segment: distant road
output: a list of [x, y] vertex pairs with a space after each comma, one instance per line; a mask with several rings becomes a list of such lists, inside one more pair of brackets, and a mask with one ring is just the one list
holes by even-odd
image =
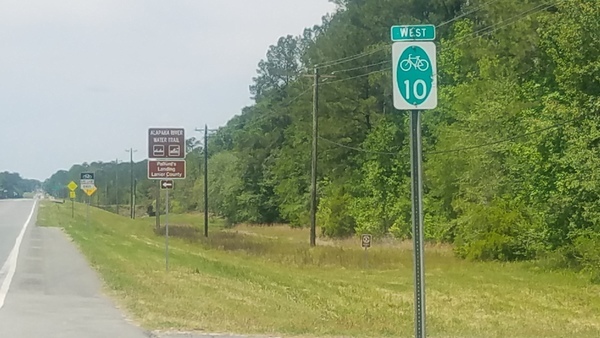
[[[35, 224], [37, 203], [32, 200], [0, 200], [0, 337], [21, 338], [41, 337], [48, 338], [140, 338], [149, 337], [141, 329], [125, 320], [121, 313], [101, 291], [101, 283], [98, 277], [75, 247], [59, 229], [38, 227]], [[20, 247], [18, 258], [14, 253], [15, 244]]]

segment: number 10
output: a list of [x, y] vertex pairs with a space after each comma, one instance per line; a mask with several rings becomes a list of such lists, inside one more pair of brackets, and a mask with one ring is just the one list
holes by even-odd
[[[425, 81], [421, 79], [415, 81], [412, 87], [412, 92], [414, 96], [417, 100], [421, 100], [425, 98], [427, 93], [427, 87]], [[405, 80], [404, 82], [406, 90], [406, 100], [410, 100], [411, 99], [411, 95], [410, 80]], [[419, 93], [419, 89], [421, 89], [420, 91]]]

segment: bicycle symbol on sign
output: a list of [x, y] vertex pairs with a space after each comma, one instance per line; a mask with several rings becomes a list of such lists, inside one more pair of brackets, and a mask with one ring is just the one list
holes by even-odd
[[428, 70], [430, 66], [428, 61], [427, 60], [423, 60], [420, 56], [413, 57], [412, 54], [409, 54], [408, 58], [401, 61], [400, 64], [400, 68], [404, 71], [408, 71], [412, 69], [413, 67], [423, 72]]

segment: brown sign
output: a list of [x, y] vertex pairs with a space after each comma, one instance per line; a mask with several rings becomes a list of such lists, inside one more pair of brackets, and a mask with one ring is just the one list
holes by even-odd
[[174, 185], [174, 181], [172, 180], [161, 180], [160, 185], [162, 190], [172, 189]]
[[186, 160], [148, 160], [148, 179], [172, 180], [175, 179], [185, 179], [186, 175]]
[[181, 159], [185, 158], [185, 133], [183, 128], [150, 128], [148, 132], [148, 157], [151, 159]]

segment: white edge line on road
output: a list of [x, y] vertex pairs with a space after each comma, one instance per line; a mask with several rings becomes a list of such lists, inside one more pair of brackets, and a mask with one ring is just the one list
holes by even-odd
[[37, 200], [34, 200], [33, 206], [31, 211], [21, 231], [16, 239], [15, 244], [6, 261], [0, 270], [0, 275], [6, 273], [5, 278], [0, 286], [0, 310], [4, 305], [4, 303], [17, 267], [17, 261], [20, 248], [25, 232], [32, 218], [37, 204]]

